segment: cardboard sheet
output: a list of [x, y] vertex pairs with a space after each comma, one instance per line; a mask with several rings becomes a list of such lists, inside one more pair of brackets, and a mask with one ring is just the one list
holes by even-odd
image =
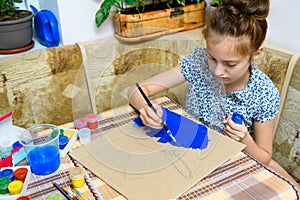
[[244, 145], [209, 129], [208, 136], [209, 142], [207, 148], [203, 150], [188, 149], [180, 147], [173, 146], [168, 143], [158, 143], [156, 138], [150, 137], [146, 135], [146, 130], [136, 127], [132, 121], [122, 126], [120, 126], [94, 140], [90, 143], [73, 151], [70, 155], [77, 160], [101, 179], [128, 199], [159, 200], [177, 198], [195, 184], [226, 161], [243, 149]]

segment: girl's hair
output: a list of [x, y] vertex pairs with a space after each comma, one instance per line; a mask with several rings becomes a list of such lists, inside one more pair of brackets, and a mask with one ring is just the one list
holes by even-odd
[[225, 37], [231, 37], [239, 39], [241, 41], [245, 41], [244, 38], [248, 42], [241, 42], [237, 47], [237, 51], [242, 55], [248, 55], [252, 56], [254, 52], [256, 52], [265, 40], [268, 25], [266, 19], [268, 15], [269, 11], [269, 0], [223, 0], [223, 4], [219, 6], [212, 12], [208, 18], [207, 25], [203, 32], [205, 39], [209, 38], [211, 35], [215, 35]]

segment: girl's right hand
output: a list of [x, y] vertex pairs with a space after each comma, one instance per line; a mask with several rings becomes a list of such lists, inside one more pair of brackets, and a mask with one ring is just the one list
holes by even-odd
[[148, 105], [143, 106], [139, 111], [140, 113], [140, 117], [144, 125], [157, 129], [161, 129], [162, 128], [162, 124], [161, 126], [163, 112], [161, 107], [158, 105], [155, 104], [153, 105], [157, 112], [156, 114]]

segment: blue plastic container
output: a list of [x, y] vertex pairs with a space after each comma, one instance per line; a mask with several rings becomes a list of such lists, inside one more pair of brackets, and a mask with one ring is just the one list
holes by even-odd
[[27, 157], [29, 164], [30, 162], [31, 171], [36, 174], [39, 175], [45, 175], [50, 174], [56, 171], [58, 168], [60, 164], [60, 155], [59, 151], [56, 146], [45, 146], [41, 147], [37, 147], [29, 152], [28, 156]]
[[59, 167], [60, 163], [59, 140], [59, 134], [52, 138], [53, 132], [59, 132], [59, 128], [57, 126], [50, 124], [40, 124], [31, 127], [25, 130], [22, 134], [20, 142], [26, 150], [27, 160], [31, 168], [32, 173], [39, 175], [47, 175], [52, 173], [56, 171]]
[[242, 124], [244, 120], [244, 116], [238, 113], [233, 113], [232, 118], [233, 121], [237, 124]]

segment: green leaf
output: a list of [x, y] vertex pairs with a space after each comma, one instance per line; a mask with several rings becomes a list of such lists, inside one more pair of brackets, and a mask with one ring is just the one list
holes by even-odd
[[120, 3], [120, 0], [104, 0], [99, 9], [96, 13], [95, 16], [95, 21], [98, 28], [100, 27], [107, 18], [109, 15], [111, 9], [114, 4], [117, 3], [117, 4]]
[[181, 5], [185, 5], [185, 0], [177, 0], [177, 2]]
[[125, 0], [125, 4], [128, 5], [137, 5], [138, 3], [138, 1], [136, 0]]

